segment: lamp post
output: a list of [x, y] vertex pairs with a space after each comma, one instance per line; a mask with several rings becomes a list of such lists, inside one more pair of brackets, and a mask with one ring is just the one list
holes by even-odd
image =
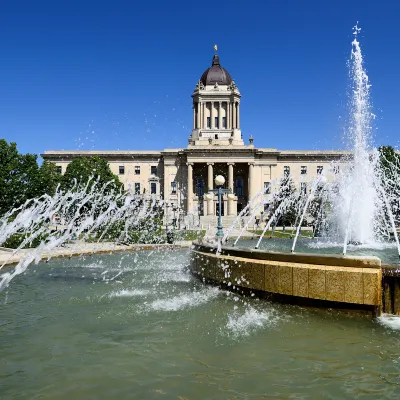
[[175, 231], [176, 228], [176, 214], [177, 208], [175, 207], [173, 207], [173, 227]]
[[217, 188], [209, 191], [205, 196], [207, 200], [212, 200], [216, 193], [218, 197], [218, 221], [216, 237], [220, 239], [224, 236], [221, 216], [222, 210], [222, 197], [224, 193], [228, 193], [228, 199], [234, 198], [231, 188], [225, 189], [222, 188], [225, 182], [225, 178], [221, 175], [217, 175], [215, 178], [215, 183]]

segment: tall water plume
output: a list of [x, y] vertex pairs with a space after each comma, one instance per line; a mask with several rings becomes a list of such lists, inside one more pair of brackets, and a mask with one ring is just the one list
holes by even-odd
[[351, 59], [349, 63], [351, 82], [350, 115], [350, 125], [348, 129], [348, 139], [352, 154], [347, 168], [341, 172], [338, 181], [338, 192], [335, 207], [340, 237], [348, 238], [344, 240], [360, 243], [376, 242], [376, 225], [379, 220], [378, 216], [381, 210], [380, 202], [380, 182], [377, 171], [378, 161], [377, 153], [372, 144], [372, 121], [374, 116], [371, 111], [370, 94], [370, 83], [364, 67], [364, 62], [358, 38], [361, 29], [356, 25], [353, 29], [354, 39], [352, 43]]

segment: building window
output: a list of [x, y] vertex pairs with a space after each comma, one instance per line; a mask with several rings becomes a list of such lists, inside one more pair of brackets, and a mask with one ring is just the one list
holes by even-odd
[[323, 166], [317, 166], [317, 174], [320, 175], [322, 174], [323, 170]]
[[171, 181], [171, 192], [172, 194], [176, 194], [177, 190], [177, 184], [174, 180], [172, 183]]
[[307, 166], [301, 166], [301, 175], [306, 175], [307, 173]]
[[135, 175], [140, 175], [140, 166], [135, 166]]
[[140, 194], [140, 183], [135, 183], [135, 194]]
[[57, 166], [57, 172], [58, 174], [62, 174], [62, 166]]
[[121, 190], [124, 191], [125, 191], [125, 187], [123, 183], [121, 185]]
[[286, 177], [290, 175], [290, 167], [288, 166], [284, 166], [284, 176]]
[[156, 184], [157, 183], [153, 182], [151, 184], [150, 190], [151, 188], [151, 194], [156, 194], [157, 192], [156, 188]]
[[333, 173], [335, 174], [339, 174], [339, 165], [334, 165], [333, 168]]
[[305, 194], [303, 195], [307, 194], [307, 184], [304, 182], [303, 182], [300, 184], [300, 188], [301, 194]]
[[210, 129], [211, 127], [211, 117], [207, 117], [207, 128]]
[[227, 127], [227, 121], [226, 117], [223, 117], [222, 120], [222, 126], [225, 130]]
[[264, 182], [264, 194], [270, 194], [271, 190], [271, 183], [269, 182]]
[[219, 117], [215, 117], [215, 128], [218, 129], [219, 129]]
[[120, 175], [124, 175], [125, 171], [125, 167], [123, 166], [119, 166], [119, 173]]
[[157, 173], [157, 166], [151, 166], [151, 175], [156, 175]]

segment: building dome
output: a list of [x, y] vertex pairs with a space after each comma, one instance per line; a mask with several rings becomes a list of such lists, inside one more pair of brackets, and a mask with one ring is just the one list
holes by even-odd
[[215, 54], [212, 61], [212, 66], [205, 71], [201, 77], [201, 82], [205, 85], [216, 85], [214, 84], [223, 85], [229, 85], [232, 83], [232, 79], [228, 71], [220, 65], [219, 56]]

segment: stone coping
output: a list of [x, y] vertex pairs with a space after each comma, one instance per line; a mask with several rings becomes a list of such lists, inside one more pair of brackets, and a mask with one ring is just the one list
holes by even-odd
[[[319, 265], [346, 267], [361, 268], [380, 268], [382, 264], [380, 258], [373, 256], [348, 256], [329, 254], [303, 253], [289, 253], [263, 250], [248, 248], [250, 249], [239, 248], [226, 246], [222, 246], [220, 255], [233, 256], [250, 259], [286, 262]], [[193, 243], [195, 249], [202, 252], [217, 252], [217, 248], [211, 244], [196, 242]]]
[[[51, 251], [43, 251], [39, 257], [40, 261], [48, 261], [57, 258], [68, 258], [84, 256], [89, 256], [99, 254], [110, 254], [118, 252], [130, 251], [135, 252], [135, 251], [161, 249], [169, 249], [188, 248], [191, 246], [191, 242], [178, 242], [174, 244], [143, 244], [121, 245], [117, 245], [110, 243], [93, 244], [89, 243], [72, 245], [71, 247], [63, 247], [57, 248]], [[0, 254], [0, 274], [2, 270], [1, 266], [4, 264], [3, 268], [17, 264], [25, 257], [31, 254], [36, 250], [34, 249], [22, 249], [16, 254], [12, 255], [13, 249], [9, 249], [3, 248]]]
[[235, 254], [217, 254], [213, 246], [201, 246], [197, 244], [192, 247], [190, 266], [191, 271], [205, 282], [211, 282], [241, 293], [242, 289], [256, 290], [260, 293], [277, 295], [288, 303], [298, 304], [299, 298], [305, 299], [308, 305], [327, 307], [352, 308], [356, 306], [361, 309], [372, 311], [374, 315], [380, 315], [382, 307], [382, 268], [378, 265], [372, 266], [368, 264], [364, 267], [360, 266], [357, 258], [354, 267], [337, 265], [317, 264], [312, 262], [286, 261], [273, 259], [257, 259], [248, 257], [239, 256]]

